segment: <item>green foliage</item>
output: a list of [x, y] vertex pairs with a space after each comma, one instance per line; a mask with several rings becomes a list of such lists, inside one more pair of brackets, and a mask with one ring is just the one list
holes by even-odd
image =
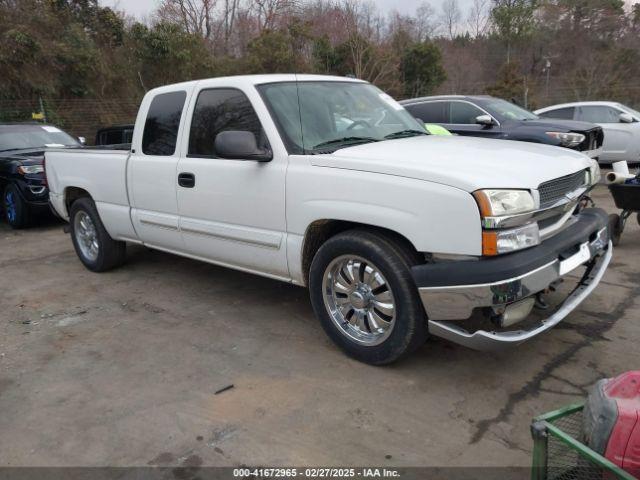
[[430, 94], [441, 84], [446, 80], [447, 76], [442, 64], [442, 55], [440, 49], [433, 43], [427, 41], [419, 43], [416, 43], [405, 50], [402, 57], [401, 69], [404, 81], [404, 92], [405, 96], [412, 97], [424, 96]]
[[534, 13], [537, 7], [536, 0], [494, 0], [494, 4], [490, 14], [493, 21], [496, 32], [500, 38], [502, 38], [509, 42], [526, 37], [532, 33], [535, 22]]
[[51, 99], [62, 98], [113, 99], [140, 97], [144, 91], [160, 85], [200, 78], [248, 73], [308, 72], [355, 76], [372, 82], [393, 95], [415, 96], [436, 93], [477, 93], [485, 91], [511, 99], [548, 91], [545, 102], [606, 97], [640, 105], [640, 92], [634, 80], [640, 75], [640, 4], [629, 5], [626, 13], [624, 0], [491, 0], [490, 25], [487, 33], [464, 32], [454, 38], [436, 37], [424, 44], [424, 18], [398, 16], [386, 19], [350, 7], [346, 2], [297, 2], [297, 8], [278, 7], [266, 17], [260, 17], [242, 1], [232, 22], [225, 22], [224, 9], [214, 9], [209, 26], [196, 28], [178, 11], [171, 15], [161, 9], [148, 25], [126, 20], [121, 14], [101, 5], [100, 0], [0, 0], [0, 99], [31, 101], [41, 96]]
[[526, 80], [525, 76], [521, 72], [521, 66], [517, 63], [511, 62], [503, 64], [498, 73], [498, 77], [496, 83], [486, 88], [486, 93], [490, 95], [506, 99], [510, 101], [515, 100], [519, 101], [524, 97]]
[[163, 22], [149, 28], [141, 24], [135, 24], [131, 30], [131, 40], [127, 47], [133, 54], [136, 61], [132, 66], [134, 74], [139, 75], [147, 89], [166, 84], [194, 79], [212, 75], [214, 70], [211, 56], [202, 38], [184, 31], [179, 25]]
[[248, 55], [247, 62], [248, 70], [253, 73], [295, 73], [297, 69], [296, 60], [296, 56], [292, 44], [292, 37], [289, 32], [265, 30], [261, 35], [249, 42], [248, 47]]

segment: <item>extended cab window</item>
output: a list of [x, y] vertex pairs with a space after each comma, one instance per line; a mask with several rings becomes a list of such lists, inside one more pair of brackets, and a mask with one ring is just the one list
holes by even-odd
[[218, 134], [225, 131], [248, 131], [253, 133], [259, 146], [263, 147], [267, 146], [266, 137], [254, 108], [244, 93], [237, 89], [221, 88], [204, 90], [199, 94], [194, 111], [190, 130], [189, 151], [189, 156], [199, 157], [216, 158], [215, 146], [215, 139]]
[[148, 112], [145, 124], [142, 142], [142, 150], [145, 155], [165, 156], [169, 156], [175, 153], [179, 127], [186, 96], [186, 92], [180, 91], [158, 95], [153, 99]]

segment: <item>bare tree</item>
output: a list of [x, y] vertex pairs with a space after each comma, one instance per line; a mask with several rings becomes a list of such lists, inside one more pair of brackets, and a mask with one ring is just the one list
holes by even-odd
[[478, 38], [484, 35], [488, 30], [490, 18], [490, 6], [488, 0], [474, 0], [473, 5], [470, 10], [467, 19], [467, 28], [474, 38]]
[[441, 19], [447, 35], [451, 40], [456, 36], [461, 18], [461, 12], [459, 8], [457, 0], [445, 0], [442, 5]]
[[298, 6], [299, 2], [298, 0], [252, 0], [252, 5], [256, 12], [260, 31], [275, 28], [278, 18], [293, 11]]
[[212, 31], [213, 14], [218, 0], [162, 0], [157, 14], [161, 19], [180, 23], [188, 33], [193, 33], [198, 34], [209, 40], [213, 32]]
[[433, 7], [428, 2], [424, 2], [417, 8], [415, 18], [417, 31], [418, 31], [419, 40], [423, 41], [433, 37], [438, 29], [438, 22], [437, 15]]

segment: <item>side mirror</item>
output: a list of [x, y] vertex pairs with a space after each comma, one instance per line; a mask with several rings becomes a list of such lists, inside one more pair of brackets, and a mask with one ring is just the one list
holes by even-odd
[[634, 123], [634, 119], [633, 116], [628, 113], [622, 113], [619, 115], [619, 119], [620, 123]]
[[244, 131], [225, 131], [220, 133], [216, 136], [214, 145], [217, 155], [222, 158], [244, 160], [252, 160], [262, 162], [267, 162], [273, 159], [272, 151], [258, 148], [256, 138], [252, 132]]
[[491, 116], [484, 114], [486, 115], [481, 115], [476, 117], [475, 122], [478, 124], [486, 126], [490, 126], [494, 124], [493, 120]]
[[80, 136], [76, 138], [78, 139], [78, 140], [81, 145], [86, 145], [86, 138], [82, 136]]

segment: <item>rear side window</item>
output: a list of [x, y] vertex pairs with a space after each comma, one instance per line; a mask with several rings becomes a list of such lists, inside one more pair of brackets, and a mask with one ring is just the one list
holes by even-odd
[[449, 123], [454, 124], [476, 124], [476, 118], [481, 115], [485, 115], [485, 113], [477, 107], [469, 103], [455, 101], [451, 103], [451, 119]]
[[562, 108], [545, 112], [539, 114], [540, 117], [545, 118], [560, 119], [573, 120], [574, 116], [575, 108], [573, 107], [568, 107], [566, 108]]
[[153, 100], [149, 109], [145, 124], [142, 142], [142, 150], [145, 155], [164, 156], [174, 155], [176, 147], [179, 127], [183, 109], [186, 98], [186, 92], [180, 91], [157, 95]]
[[415, 117], [420, 119], [425, 123], [449, 123], [447, 103], [445, 102], [427, 102], [427, 103], [408, 105], [405, 108]]
[[188, 156], [217, 158], [214, 145], [216, 136], [220, 133], [226, 131], [248, 131], [254, 134], [259, 147], [267, 147], [266, 137], [254, 108], [244, 93], [238, 89], [212, 89], [204, 90], [199, 94], [194, 111], [190, 130], [189, 149]]

